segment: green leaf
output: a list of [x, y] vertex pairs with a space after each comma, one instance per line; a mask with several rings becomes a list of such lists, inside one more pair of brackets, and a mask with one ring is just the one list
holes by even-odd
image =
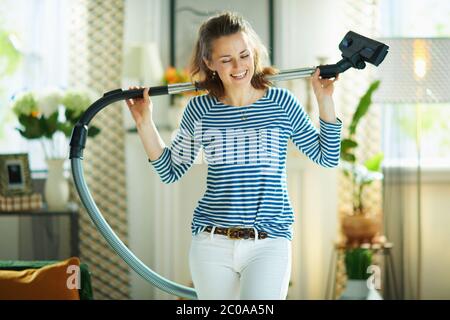
[[346, 150], [350, 148], [354, 148], [358, 146], [358, 143], [355, 141], [351, 139], [343, 139], [341, 142], [341, 149], [342, 149]]
[[372, 96], [373, 92], [377, 90], [380, 84], [380, 80], [375, 80], [377, 81], [372, 82], [365, 94], [362, 96], [357, 107], [352, 119], [352, 121], [349, 127], [349, 134], [351, 135], [355, 134], [357, 126], [362, 117], [367, 113], [371, 105], [372, 101]]
[[100, 129], [98, 127], [94, 126], [90, 126], [88, 130], [88, 137], [94, 137], [98, 134], [100, 133]]
[[66, 137], [70, 137], [72, 132], [73, 128], [72, 124], [66, 122], [64, 123], [58, 123], [57, 126], [57, 130], [63, 132]]
[[346, 250], [345, 257], [346, 272], [349, 279], [360, 280], [366, 280], [371, 275], [367, 273], [367, 269], [372, 263], [372, 251], [369, 249], [359, 248], [354, 249], [350, 249]]
[[50, 117], [46, 118], [43, 115], [40, 119], [40, 124], [44, 130], [44, 134], [47, 138], [51, 139], [53, 135], [58, 129], [58, 113], [54, 112]]
[[82, 114], [76, 114], [78, 113], [74, 110], [70, 109], [65, 109], [65, 116], [67, 120], [68, 121], [72, 124], [75, 125], [81, 117]]
[[341, 159], [345, 160], [346, 161], [354, 163], [356, 160], [356, 158], [354, 154], [348, 153], [342, 153], [341, 151]]
[[341, 142], [341, 148], [340, 155], [341, 159], [354, 163], [353, 162], [357, 161], [355, 156], [351, 150], [356, 147], [358, 146], [357, 142], [351, 139], [343, 139]]
[[17, 132], [18, 130], [19, 132], [24, 138], [29, 139], [37, 139], [41, 137], [39, 136], [37, 136], [28, 130], [23, 130], [19, 128], [16, 128]]
[[67, 121], [73, 122], [75, 118], [75, 113], [74, 111], [69, 109], [65, 109], [65, 116]]
[[38, 118], [33, 117], [29, 115], [19, 115], [18, 118], [20, 124], [25, 127], [34, 125], [33, 124], [33, 122], [37, 122], [38, 120]]
[[381, 170], [381, 166], [384, 156], [385, 155], [381, 152], [379, 153], [376, 154], [376, 155], [369, 159], [364, 163], [365, 167], [370, 171], [376, 171], [380, 172]]
[[21, 127], [17, 129], [24, 138], [31, 139], [37, 139], [43, 137], [45, 133], [41, 125], [40, 124], [40, 119], [31, 116], [21, 115], [19, 117], [19, 123], [23, 126], [23, 130]]
[[349, 151], [354, 148], [358, 146], [358, 143], [355, 141], [351, 139], [343, 139], [341, 142], [341, 153], [350, 153]]

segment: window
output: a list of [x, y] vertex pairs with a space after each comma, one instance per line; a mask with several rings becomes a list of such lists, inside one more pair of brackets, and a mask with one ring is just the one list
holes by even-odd
[[[383, 106], [383, 121], [384, 125], [383, 134], [383, 147], [385, 154], [385, 165], [413, 167], [417, 166], [419, 156], [422, 167], [448, 167], [450, 163], [450, 104], [420, 104], [416, 105], [408, 104], [395, 105], [387, 104]], [[417, 141], [417, 137], [420, 137], [420, 147]], [[420, 130], [416, 129], [420, 123]]]
[[15, 129], [18, 125], [14, 115], [9, 107], [11, 98], [15, 94], [24, 90], [39, 89], [50, 86], [55, 87], [67, 87], [68, 71], [68, 17], [69, 1], [49, 0], [0, 0], [0, 30], [6, 30], [12, 37], [15, 47], [20, 51], [22, 58], [21, 65], [14, 75], [5, 77], [0, 75], [0, 136], [0, 152], [6, 153], [29, 152], [31, 170], [38, 170], [45, 169], [44, 155], [39, 142], [25, 141]]
[[[416, 167], [420, 157], [420, 164], [425, 167], [449, 167], [450, 161], [450, 101], [449, 103], [421, 104], [417, 105], [407, 104], [383, 105], [383, 149], [385, 153], [385, 166]], [[432, 0], [428, 1], [412, 0], [380, 0], [381, 16], [381, 37], [425, 37], [429, 38], [438, 37], [450, 37], [450, 2], [446, 0]], [[420, 135], [420, 145], [416, 140]]]

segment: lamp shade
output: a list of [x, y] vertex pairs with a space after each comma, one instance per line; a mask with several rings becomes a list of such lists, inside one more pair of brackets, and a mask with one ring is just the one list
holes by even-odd
[[373, 99], [375, 102], [386, 103], [444, 103], [450, 101], [450, 62], [449, 58], [450, 50], [450, 38], [384, 38], [380, 40], [390, 46], [389, 54], [383, 63], [377, 69], [377, 76], [381, 81], [380, 87], [375, 93]]
[[158, 46], [153, 42], [148, 43], [132, 45], [126, 51], [124, 62], [124, 71], [123, 76], [134, 79], [138, 79], [141, 85], [151, 86], [152, 85], [158, 85], [161, 83], [163, 75], [163, 68], [160, 57]]

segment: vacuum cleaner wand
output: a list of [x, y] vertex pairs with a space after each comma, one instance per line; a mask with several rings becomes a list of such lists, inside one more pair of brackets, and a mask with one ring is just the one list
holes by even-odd
[[[377, 66], [383, 61], [388, 52], [389, 47], [381, 42], [368, 38], [354, 32], [349, 31], [340, 43], [339, 48], [342, 53], [342, 59], [335, 64], [323, 65], [315, 67], [287, 70], [281, 71], [278, 74], [266, 76], [269, 81], [281, 81], [309, 77], [315, 72], [316, 68], [320, 68], [320, 74], [322, 78], [332, 78], [352, 67], [358, 69], [364, 69], [367, 62]], [[202, 90], [198, 83], [179, 83], [165, 86], [150, 87], [149, 91], [151, 96], [174, 94], [190, 91]], [[131, 95], [130, 98], [135, 98], [142, 97], [143, 89], [135, 89], [129, 91]]]
[[[339, 48], [342, 53], [342, 59], [335, 64], [321, 66], [280, 71], [278, 74], [267, 76], [270, 81], [281, 81], [309, 77], [315, 72], [316, 68], [320, 69], [321, 78], [332, 78], [352, 67], [358, 69], [364, 69], [367, 63], [377, 66], [383, 61], [388, 52], [389, 47], [382, 43], [368, 38], [351, 31], [349, 31], [340, 43]], [[143, 98], [143, 89], [138, 89], [126, 90], [118, 89], [105, 93], [103, 97], [93, 103], [84, 113], [74, 128], [70, 144], [71, 146], [71, 153], [70, 158], [76, 157], [81, 158], [87, 136], [87, 127], [92, 118], [102, 109], [108, 105], [121, 100], [137, 98]], [[178, 83], [164, 86], [160, 86], [150, 87], [149, 93], [152, 96], [174, 94], [190, 91], [202, 90], [198, 83]]]

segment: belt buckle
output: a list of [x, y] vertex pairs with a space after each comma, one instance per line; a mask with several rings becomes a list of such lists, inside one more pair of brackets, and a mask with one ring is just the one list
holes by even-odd
[[[231, 239], [240, 239], [239, 236], [239, 232], [240, 228], [228, 228], [227, 233], [228, 238]], [[231, 235], [235, 232], [237, 233], [237, 236], [235, 236]]]

